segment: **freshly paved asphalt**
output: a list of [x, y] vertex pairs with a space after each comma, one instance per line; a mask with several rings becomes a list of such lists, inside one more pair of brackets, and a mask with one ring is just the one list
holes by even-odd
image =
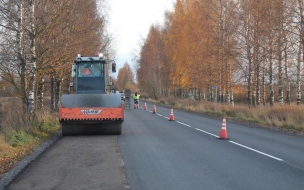
[[[227, 120], [227, 132], [230, 140], [218, 140], [223, 118], [207, 117], [178, 110], [174, 110], [175, 121], [168, 121], [170, 114], [170, 109], [156, 106], [157, 114], [152, 114], [153, 104], [147, 104], [149, 111], [131, 109], [125, 111], [126, 119], [122, 136], [118, 140], [125, 164], [128, 184], [132, 190], [167, 189], [181, 190], [188, 189], [196, 190], [203, 189], [272, 189], [303, 189], [304, 185], [304, 138], [261, 128], [246, 124], [240, 124]], [[142, 101], [140, 107], [144, 106]]]

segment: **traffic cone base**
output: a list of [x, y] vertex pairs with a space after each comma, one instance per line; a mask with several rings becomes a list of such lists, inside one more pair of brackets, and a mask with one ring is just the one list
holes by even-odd
[[220, 137], [219, 135], [218, 139], [225, 140], [229, 140], [227, 133], [226, 124], [226, 117], [224, 117], [223, 120], [221, 129], [220, 133]]
[[217, 137], [217, 139], [224, 140], [229, 140], [228, 136], [227, 138], [227, 133], [226, 132], [222, 132], [221, 130], [220, 137]]
[[174, 121], [174, 119], [173, 108], [171, 108], [171, 111], [169, 121]]
[[156, 106], [154, 104], [153, 112], [151, 113], [156, 114]]

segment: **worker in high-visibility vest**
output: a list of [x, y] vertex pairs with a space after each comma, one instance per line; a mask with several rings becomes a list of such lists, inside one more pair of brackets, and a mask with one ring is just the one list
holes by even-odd
[[134, 104], [134, 109], [138, 109], [138, 100], [140, 96], [140, 93], [139, 95], [136, 91], [134, 95], [133, 94]]

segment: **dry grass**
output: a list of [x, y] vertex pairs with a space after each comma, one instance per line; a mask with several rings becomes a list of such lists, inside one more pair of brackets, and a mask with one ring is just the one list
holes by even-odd
[[295, 106], [282, 106], [276, 105], [272, 107], [268, 106], [262, 106], [255, 108], [250, 108], [245, 105], [238, 105], [232, 106], [230, 105], [217, 103], [217, 104], [211, 102], [205, 101], [190, 101], [185, 99], [164, 98], [158, 101], [147, 99], [147, 101], [151, 102], [164, 104], [168, 106], [197, 112], [207, 114], [226, 116], [233, 119], [245, 121], [260, 124], [273, 126], [286, 129], [300, 132], [304, 132], [304, 108]]
[[42, 110], [34, 117], [24, 113], [22, 110], [20, 100], [16, 98], [1, 98], [0, 121], [0, 174], [2, 174], [13, 166], [14, 162], [29, 154], [29, 153], [43, 141], [50, 137], [53, 134], [59, 131], [59, 125], [57, 117], [57, 114], [53, 115], [47, 110]]
[[1, 157], [13, 154], [14, 150], [14, 148], [8, 144], [6, 143], [4, 135], [0, 135], [0, 157]]

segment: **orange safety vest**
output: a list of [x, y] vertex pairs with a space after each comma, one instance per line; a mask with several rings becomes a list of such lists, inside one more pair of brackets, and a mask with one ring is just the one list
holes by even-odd
[[89, 69], [88, 68], [84, 68], [83, 73], [84, 75], [88, 75], [89, 73]]

